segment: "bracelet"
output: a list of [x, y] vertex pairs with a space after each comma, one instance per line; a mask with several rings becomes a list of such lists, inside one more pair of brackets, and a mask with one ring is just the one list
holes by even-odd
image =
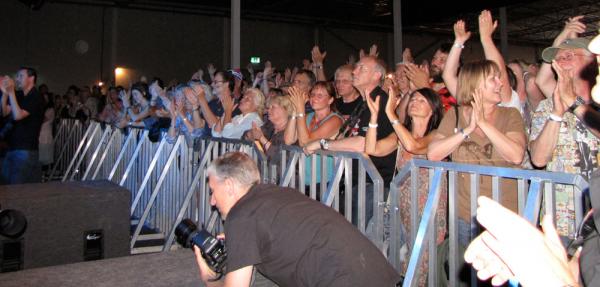
[[314, 68], [318, 69], [322, 69], [322, 65], [314, 64], [313, 67]]
[[464, 44], [460, 43], [454, 43], [454, 44], [453, 46], [457, 48], [464, 49], [465, 45], [464, 47]]
[[292, 120], [296, 120], [297, 118], [298, 117], [294, 114], [289, 118]]
[[551, 113], [548, 118], [550, 120], [556, 122], [561, 122], [563, 121], [563, 117], [559, 116], [556, 115]]
[[461, 128], [457, 131], [463, 136], [464, 141], [465, 140], [470, 138], [470, 135], [465, 133], [463, 128]]
[[299, 118], [302, 118], [306, 115], [303, 113], [299, 113], [295, 115], [295, 116]]
[[369, 123], [368, 126], [370, 128], [377, 128], [378, 126], [378, 124], [376, 123], [372, 124], [374, 123]]
[[195, 108], [194, 107], [193, 111], [199, 111], [200, 110], [200, 106], [199, 106]]
[[401, 122], [397, 119], [396, 119], [394, 120], [393, 120], [390, 122], [392, 126], [397, 125]]

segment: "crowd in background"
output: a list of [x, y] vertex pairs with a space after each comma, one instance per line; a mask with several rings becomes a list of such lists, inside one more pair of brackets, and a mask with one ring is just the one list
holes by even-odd
[[[587, 48], [588, 40], [577, 36], [586, 30], [580, 16], [568, 19], [563, 30], [542, 54], [543, 61], [503, 58], [491, 37], [498, 26], [488, 10], [479, 15], [477, 34], [485, 55], [483, 59], [462, 63], [461, 53], [468, 41], [475, 42], [464, 21], [457, 21], [454, 26], [455, 42], [441, 45], [430, 60], [415, 64], [409, 48], [404, 50], [402, 61], [388, 65], [378, 58], [377, 46], [373, 45], [368, 52], [360, 51], [357, 63], [352, 57], [333, 71], [323, 70], [327, 53], [316, 46], [310, 51], [311, 59], [304, 59], [301, 67], [275, 68], [275, 63], [265, 62], [263, 70], [256, 70], [253, 64], [244, 69], [218, 70], [211, 64], [193, 74], [189, 80], [173, 81], [166, 85], [160, 77], [149, 80], [145, 77], [127, 87], [111, 86], [103, 92], [100, 86], [69, 87], [64, 95], [50, 92], [48, 86], [40, 85], [38, 89], [44, 100], [43, 122], [39, 136], [39, 162], [46, 166], [53, 163], [52, 137], [60, 119], [97, 120], [120, 128], [137, 127], [163, 131], [170, 143], [181, 133], [190, 139], [206, 136], [252, 140], [262, 147], [271, 160], [279, 161], [279, 148], [283, 145], [300, 145], [308, 154], [318, 150], [363, 152], [369, 156], [385, 181], [385, 197], [395, 172], [413, 157], [501, 167], [530, 168], [581, 174], [587, 180], [598, 166], [598, 140], [600, 121], [596, 121], [597, 104], [592, 101], [590, 92], [598, 72], [597, 60]], [[558, 234], [573, 237], [574, 205], [570, 187], [558, 186], [556, 192]], [[471, 233], [470, 202], [470, 178], [463, 175], [458, 182], [459, 241], [466, 247]], [[501, 204], [513, 212], [517, 210], [516, 181], [503, 179]], [[439, 244], [446, 236], [446, 213], [447, 195], [444, 191], [436, 223]], [[409, 182], [402, 185], [400, 199], [403, 225], [409, 232]], [[481, 195], [491, 196], [492, 182], [490, 177], [482, 176], [479, 186]], [[419, 208], [424, 207], [428, 189], [426, 182], [419, 187]], [[422, 265], [421, 286], [426, 282], [426, 258]], [[2, 92], [6, 94], [10, 85], [4, 83]], [[372, 215], [373, 210], [367, 210], [367, 218]]]

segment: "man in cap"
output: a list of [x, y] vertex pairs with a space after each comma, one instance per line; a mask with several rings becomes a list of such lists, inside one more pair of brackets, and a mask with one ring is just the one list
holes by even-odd
[[[598, 148], [600, 144], [596, 127], [591, 127], [586, 119], [588, 115], [597, 113], [597, 107], [591, 100], [590, 94], [591, 84], [597, 72], [594, 55], [586, 48], [590, 41], [582, 38], [577, 38], [578, 33], [584, 32], [585, 27], [580, 21], [582, 17], [577, 16], [568, 20], [565, 27], [552, 46], [543, 51], [542, 56], [545, 62], [537, 75], [536, 82], [548, 99], [541, 101], [533, 115], [529, 143], [532, 163], [536, 166], [550, 171], [580, 174], [586, 179], [590, 179], [592, 172], [598, 168]], [[555, 185], [557, 213], [556, 225], [560, 235], [572, 237], [575, 231], [574, 220], [575, 221], [573, 191], [571, 186]], [[552, 68], [559, 77], [554, 79]]]

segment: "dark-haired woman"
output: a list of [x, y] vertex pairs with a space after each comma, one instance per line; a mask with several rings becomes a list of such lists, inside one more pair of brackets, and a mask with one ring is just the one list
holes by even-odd
[[[443, 108], [439, 97], [431, 88], [424, 88], [411, 92], [406, 109], [404, 122], [400, 123], [396, 111], [401, 99], [395, 96], [393, 90], [389, 89], [389, 99], [386, 104], [385, 111], [396, 132], [378, 141], [376, 129], [377, 123], [377, 117], [379, 110], [379, 97], [374, 101], [367, 96], [367, 104], [371, 112], [370, 126], [366, 134], [365, 151], [368, 155], [379, 156], [386, 155], [397, 149], [396, 169], [400, 169], [409, 161], [414, 158], [425, 158], [429, 144], [433, 138], [431, 132], [437, 128], [443, 118]], [[410, 210], [411, 204], [410, 180], [405, 180], [400, 188], [399, 201], [401, 219], [407, 233], [410, 234], [412, 229], [417, 227], [411, 226]], [[439, 244], [443, 242], [446, 230], [446, 212], [447, 200], [445, 184], [442, 184], [440, 200], [437, 211], [436, 223], [437, 233], [436, 242]], [[420, 218], [428, 196], [428, 173], [426, 169], [419, 170], [420, 185], [418, 189], [418, 210]], [[424, 286], [426, 282], [428, 254], [426, 248], [420, 268], [419, 286]], [[412, 247], [408, 243], [409, 253]], [[404, 264], [404, 272], [408, 264]]]
[[[150, 96], [147, 85], [143, 83], [136, 83], [131, 87], [130, 93], [126, 93], [125, 90], [121, 91], [120, 95], [126, 115], [128, 116], [130, 120], [129, 124], [135, 126], [144, 126], [143, 120], [151, 115], [152, 113], [150, 105]], [[134, 100], [135, 106], [132, 105], [131, 97]]]

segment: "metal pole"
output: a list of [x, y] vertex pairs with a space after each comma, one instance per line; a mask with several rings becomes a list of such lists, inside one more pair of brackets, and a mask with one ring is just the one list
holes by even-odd
[[505, 60], [507, 60], [508, 52], [508, 37], [507, 22], [507, 18], [506, 7], [502, 7], [499, 9], [500, 13], [500, 26], [501, 48], [501, 53]]
[[231, 0], [231, 68], [240, 68], [240, 32], [241, 0]]
[[402, 25], [401, 4], [402, 0], [394, 0], [392, 5], [393, 9], [393, 23], [394, 45], [393, 44], [394, 64], [402, 61], [403, 44], [402, 39]]

